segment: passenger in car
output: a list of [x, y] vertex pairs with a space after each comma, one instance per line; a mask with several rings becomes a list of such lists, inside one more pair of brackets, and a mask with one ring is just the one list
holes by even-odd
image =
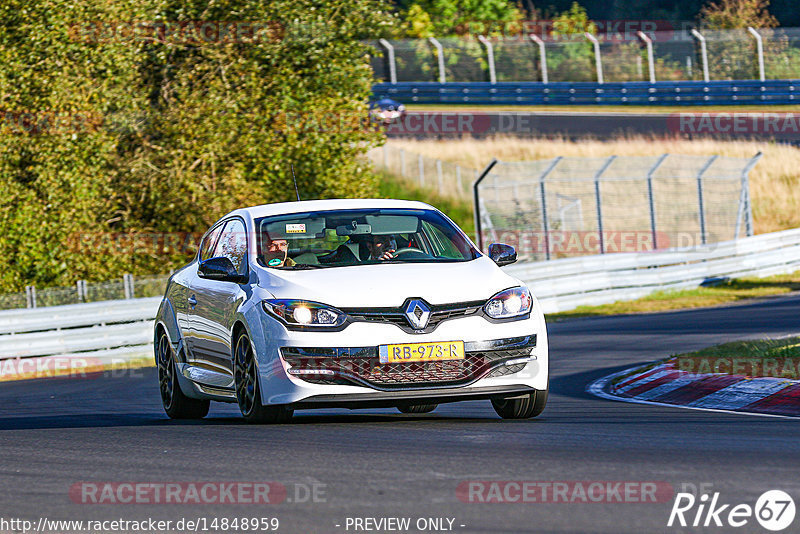
[[263, 255], [263, 263], [270, 267], [292, 266], [296, 265], [295, 261], [288, 257], [288, 241], [285, 239], [274, 239], [267, 238], [265, 246], [266, 249]]

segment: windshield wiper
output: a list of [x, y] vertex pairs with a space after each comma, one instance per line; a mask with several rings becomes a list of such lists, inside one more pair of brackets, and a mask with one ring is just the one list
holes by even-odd
[[316, 264], [296, 264], [292, 266], [284, 266], [281, 268], [288, 270], [302, 270], [315, 269], [326, 268], [326, 265]]

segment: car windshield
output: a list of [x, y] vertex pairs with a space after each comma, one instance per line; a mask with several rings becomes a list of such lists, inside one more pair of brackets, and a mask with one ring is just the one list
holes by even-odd
[[480, 254], [456, 227], [438, 212], [430, 210], [392, 209], [360, 209], [347, 210], [308, 212], [260, 218], [255, 221], [258, 234], [258, 263], [263, 266], [281, 269], [309, 269], [387, 263], [462, 262], [477, 258]]

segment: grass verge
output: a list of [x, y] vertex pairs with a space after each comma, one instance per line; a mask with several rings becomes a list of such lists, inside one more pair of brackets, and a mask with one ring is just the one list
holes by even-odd
[[731, 342], [711, 347], [694, 352], [677, 356], [675, 360], [675, 368], [692, 373], [718, 373], [756, 378], [766, 377], [773, 378], [796, 379], [800, 378], [798, 367], [800, 363], [800, 337], [790, 337], [786, 338]]
[[622, 301], [600, 306], [582, 306], [573, 310], [547, 315], [547, 320], [552, 322], [569, 318], [666, 311], [715, 306], [731, 303], [747, 299], [780, 295], [800, 290], [800, 272], [763, 278], [745, 278], [725, 280], [717, 285], [692, 289], [672, 291], [660, 291], [639, 299], [630, 301]]

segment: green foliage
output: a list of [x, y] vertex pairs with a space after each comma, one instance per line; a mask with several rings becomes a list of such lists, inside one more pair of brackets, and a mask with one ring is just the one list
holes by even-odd
[[778, 20], [768, 12], [769, 0], [720, 0], [720, 3], [710, 2], [703, 7], [700, 12], [700, 18], [702, 27], [713, 30], [736, 29], [744, 29], [751, 27], [760, 29], [778, 26]]
[[[359, 41], [380, 32], [388, 17], [380, 0], [333, 0], [322, 3], [309, 0], [223, 0], [211, 3], [199, 0], [126, 0], [100, 3], [89, 0], [7, 0], [0, 8], [0, 99], [4, 120], [0, 138], [0, 291], [17, 290], [25, 285], [68, 285], [77, 279], [102, 280], [124, 273], [164, 272], [185, 262], [185, 251], [172, 249], [137, 255], [115, 245], [115, 240], [96, 238], [113, 234], [200, 232], [231, 208], [293, 199], [289, 165], [293, 161], [304, 198], [374, 196], [377, 180], [359, 156], [381, 141], [381, 135], [358, 122], [365, 116], [373, 77], [366, 60], [367, 47]], [[210, 42], [180, 34], [177, 39], [92, 33], [92, 22], [111, 24], [120, 21], [233, 21], [258, 25], [257, 31]], [[31, 129], [21, 118], [26, 111], [40, 127]]]
[[404, 29], [407, 37], [419, 37], [461, 35], [492, 35], [503, 31], [509, 32], [508, 27], [517, 25], [524, 17], [523, 13], [509, 0], [415, 0], [404, 13]]

